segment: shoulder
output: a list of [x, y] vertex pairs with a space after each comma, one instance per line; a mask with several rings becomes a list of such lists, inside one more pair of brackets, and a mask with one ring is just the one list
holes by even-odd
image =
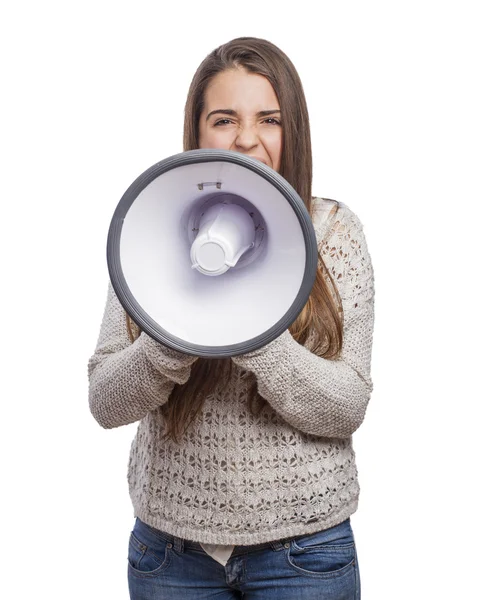
[[338, 208], [335, 221], [339, 224], [339, 228], [350, 233], [364, 237], [364, 226], [362, 221], [357, 212], [356, 212], [346, 204], [342, 202], [338, 202]]
[[312, 199], [311, 210], [313, 219], [321, 220], [321, 218], [326, 216], [340, 204], [337, 200], [327, 198], [323, 197], [313, 196]]
[[359, 232], [362, 237], [364, 227], [362, 222], [357, 213], [346, 204], [337, 200], [321, 197], [313, 197], [312, 208], [312, 219], [318, 237], [318, 241], [324, 237], [328, 238], [333, 235], [340, 235], [344, 232], [354, 234]]
[[324, 235], [320, 252], [327, 268], [342, 291], [345, 298], [356, 295], [361, 288], [365, 288], [368, 294], [371, 295], [368, 289], [373, 287], [373, 267], [365, 236], [363, 223], [357, 213], [345, 203], [337, 201], [338, 206], [334, 216], [330, 219]]
[[339, 202], [335, 200], [327, 198], [313, 196], [311, 206], [311, 217], [318, 242], [319, 244], [323, 238], [334, 215], [338, 211]]

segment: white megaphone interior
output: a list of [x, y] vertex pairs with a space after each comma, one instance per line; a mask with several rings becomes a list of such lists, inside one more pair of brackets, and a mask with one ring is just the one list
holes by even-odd
[[[279, 190], [260, 175], [238, 164], [222, 161], [179, 166], [160, 175], [138, 195], [125, 216], [120, 239], [120, 261], [125, 280], [134, 298], [145, 312], [168, 333], [189, 343], [207, 346], [223, 346], [241, 343], [265, 332], [284, 316], [296, 298], [303, 279], [306, 259], [304, 236], [295, 211]], [[188, 223], [191, 211], [203, 196], [214, 195], [216, 181], [221, 183], [220, 193], [232, 193], [243, 197], [255, 206], [265, 220], [266, 250], [254, 261], [239, 269], [233, 269], [212, 278], [192, 268]], [[197, 186], [203, 182], [203, 191]]]

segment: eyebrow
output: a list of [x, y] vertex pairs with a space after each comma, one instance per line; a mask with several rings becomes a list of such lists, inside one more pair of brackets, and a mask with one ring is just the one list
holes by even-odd
[[[217, 113], [232, 116], [236, 116], [237, 112], [231, 109], [217, 109], [212, 111], [207, 115], [206, 120], [207, 120], [213, 115]], [[259, 118], [267, 116], [278, 113], [282, 113], [278, 108], [273, 110], [267, 110], [258, 112], [256, 115]]]

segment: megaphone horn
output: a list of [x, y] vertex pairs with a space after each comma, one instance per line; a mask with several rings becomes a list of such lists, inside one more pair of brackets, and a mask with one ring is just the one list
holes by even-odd
[[161, 343], [185, 353], [203, 357], [221, 358], [246, 353], [264, 346], [282, 333], [294, 322], [308, 299], [316, 275], [317, 249], [313, 225], [303, 201], [290, 184], [274, 170], [257, 160], [236, 152], [221, 150], [203, 149], [183, 152], [155, 164], [136, 179], [125, 193], [115, 209], [108, 232], [107, 251], [108, 268], [112, 285], [124, 309], [143, 331]]

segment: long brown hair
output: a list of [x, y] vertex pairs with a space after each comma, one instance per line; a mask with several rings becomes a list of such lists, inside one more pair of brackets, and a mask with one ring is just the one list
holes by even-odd
[[[197, 69], [190, 86], [185, 107], [184, 136], [184, 151], [199, 148], [199, 120], [204, 107], [205, 90], [212, 79], [222, 71], [239, 67], [267, 78], [275, 91], [281, 111], [282, 123], [282, 149], [280, 173], [294, 188], [303, 200], [308, 212], [312, 215], [312, 158], [309, 119], [305, 97], [299, 76], [289, 58], [278, 48], [267, 40], [249, 37], [239, 37], [217, 48], [206, 57]], [[311, 294], [299, 316], [289, 329], [295, 340], [302, 345], [309, 342], [311, 351], [325, 358], [336, 358], [341, 352], [343, 323], [342, 303], [336, 287], [320, 256], [317, 274]], [[221, 381], [228, 382], [234, 365], [231, 359], [211, 359], [199, 358], [192, 366], [189, 381], [182, 385], [176, 385], [161, 410], [166, 422], [166, 434], [177, 442], [201, 410], [206, 397], [213, 392], [217, 383]], [[267, 402], [258, 394], [256, 379], [251, 373], [247, 375], [253, 378], [249, 400], [249, 408], [254, 414], [261, 411]], [[127, 315], [127, 325], [131, 339], [135, 339], [139, 333]]]

